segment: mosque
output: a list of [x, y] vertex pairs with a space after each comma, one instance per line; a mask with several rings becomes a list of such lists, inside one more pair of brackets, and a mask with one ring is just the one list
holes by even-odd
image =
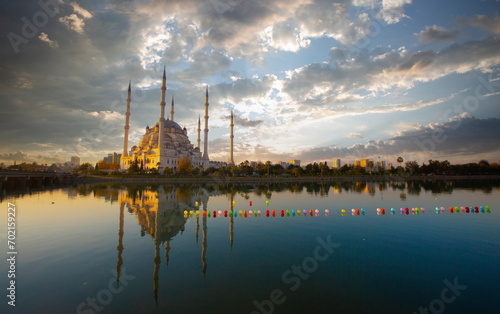
[[[201, 167], [204, 169], [211, 167], [219, 168], [228, 164], [224, 162], [210, 161], [208, 153], [208, 112], [209, 104], [208, 85], [205, 96], [204, 135], [204, 149], [201, 153], [200, 141], [201, 123], [199, 117], [198, 121], [197, 146], [195, 147], [190, 141], [188, 137], [186, 128], [182, 128], [174, 120], [174, 98], [172, 97], [170, 116], [165, 119], [165, 111], [166, 77], [164, 68], [161, 87], [160, 116], [159, 121], [152, 127], [147, 126], [145, 132], [139, 144], [133, 147], [128, 152], [128, 141], [131, 95], [131, 87], [129, 82], [127, 101], [127, 107], [125, 116], [124, 139], [123, 153], [120, 159], [120, 167], [123, 171], [128, 169], [137, 162], [138, 166], [142, 164], [144, 169], [158, 168], [161, 172], [166, 168], [170, 168], [176, 172], [179, 161], [182, 157], [187, 157], [194, 168]], [[230, 156], [229, 165], [234, 164], [233, 157], [233, 114], [231, 111], [230, 128]]]

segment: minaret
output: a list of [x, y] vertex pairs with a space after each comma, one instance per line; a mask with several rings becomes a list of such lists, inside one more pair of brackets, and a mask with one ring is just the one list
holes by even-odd
[[198, 122], [197, 137], [197, 147], [201, 149], [200, 140], [201, 124], [200, 119], [200, 115], [199, 118]]
[[161, 157], [163, 149], [164, 127], [165, 117], [164, 119], [165, 111], [166, 102], [165, 104], [166, 83], [166, 81], [165, 66], [162, 79], [161, 96], [161, 101], [160, 103], [161, 109], [159, 121], [159, 127], [158, 146], [160, 158], [161, 161]]
[[205, 122], [204, 133], [204, 148], [203, 159], [209, 160], [208, 151], [208, 117], [209, 119], [208, 112], [209, 103], [208, 100], [208, 85], [206, 88], [205, 107], [205, 114], [204, 118]]
[[233, 165], [234, 165], [233, 152], [233, 137], [234, 139], [233, 130], [234, 126], [233, 119], [233, 111], [231, 111], [230, 124], [230, 164]]
[[174, 96], [172, 95], [171, 109], [170, 114], [170, 120], [173, 121], [174, 121]]
[[126, 102], [127, 102], [127, 106], [125, 115], [126, 119], [124, 129], [124, 145], [122, 157], [127, 157], [128, 155], [128, 142], [129, 124], [130, 113], [131, 93], [131, 83], [129, 80], [129, 84], [127, 97]]

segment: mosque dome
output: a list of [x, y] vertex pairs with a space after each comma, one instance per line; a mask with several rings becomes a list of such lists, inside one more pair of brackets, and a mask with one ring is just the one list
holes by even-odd
[[175, 128], [179, 130], [182, 130], [182, 128], [175, 122], [171, 120], [166, 120], [165, 123], [165, 128]]

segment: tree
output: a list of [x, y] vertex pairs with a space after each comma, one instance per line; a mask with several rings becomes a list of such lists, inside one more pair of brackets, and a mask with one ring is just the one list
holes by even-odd
[[181, 175], [185, 175], [191, 172], [192, 170], [192, 166], [191, 162], [188, 157], [185, 156], [180, 158], [178, 164], [177, 169]]
[[404, 161], [403, 157], [399, 156], [397, 159], [397, 161], [400, 165], [400, 167], [403, 161]]
[[477, 163], [481, 166], [489, 166], [489, 162], [488, 161], [483, 159], [484, 160], [481, 160]]
[[110, 165], [103, 160], [101, 160], [97, 162], [96, 167], [96, 171], [97, 169], [101, 170], [106, 169], [110, 169]]
[[270, 161], [266, 161], [265, 166], [265, 170], [267, 171], [268, 177], [269, 175], [270, 170], [271, 166], [271, 162]]
[[411, 162], [406, 162], [406, 167], [405, 171], [411, 175], [412, 175], [418, 172], [419, 168], [419, 166], [417, 162], [415, 161], [409, 161]]
[[369, 162], [368, 160], [368, 165], [370, 173], [371, 176], [372, 173], [372, 169], [374, 166], [374, 162], [370, 160]]
[[292, 172], [297, 178], [297, 176], [301, 176], [303, 172], [301, 167], [296, 166], [296, 168], [295, 166], [292, 170]]

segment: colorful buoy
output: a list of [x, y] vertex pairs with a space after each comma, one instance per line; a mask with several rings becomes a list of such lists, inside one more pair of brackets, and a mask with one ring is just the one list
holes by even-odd
[[270, 205], [269, 204], [269, 201], [267, 199], [266, 201], [266, 206]]

